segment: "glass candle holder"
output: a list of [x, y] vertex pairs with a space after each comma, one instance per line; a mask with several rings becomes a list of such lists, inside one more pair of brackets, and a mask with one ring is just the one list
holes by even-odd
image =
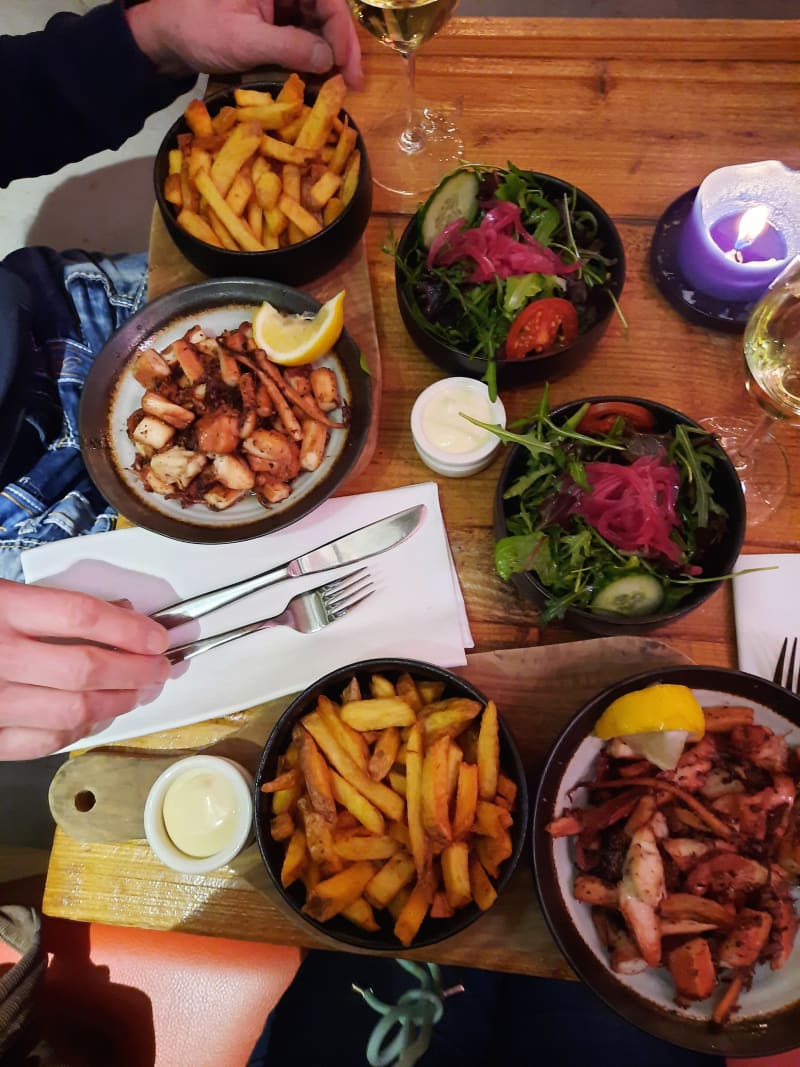
[[777, 276], [800, 250], [800, 173], [776, 160], [723, 167], [713, 172], [702, 182], [680, 234], [679, 263], [685, 279], [697, 290], [715, 298], [743, 303], [758, 299]]

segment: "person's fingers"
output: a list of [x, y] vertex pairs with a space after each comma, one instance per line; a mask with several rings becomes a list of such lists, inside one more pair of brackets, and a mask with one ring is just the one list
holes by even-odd
[[23, 726], [52, 731], [73, 733], [77, 738], [86, 734], [96, 722], [108, 720], [131, 710], [143, 701], [145, 695], [133, 690], [109, 690], [89, 692], [73, 692], [49, 688], [44, 686], [2, 682], [0, 686], [0, 727]]
[[274, 63], [287, 69], [318, 73], [324, 73], [333, 67], [334, 59], [331, 47], [323, 37], [294, 26], [278, 26], [262, 23], [251, 35], [247, 46], [253, 66]]
[[57, 751], [80, 737], [80, 734], [74, 735], [67, 731], [40, 730], [23, 727], [0, 728], [0, 761], [28, 760], [42, 757]]
[[82, 593], [52, 589], [3, 581], [0, 587], [3, 617], [10, 627], [32, 636], [79, 638], [141, 654], [159, 654], [168, 646], [168, 634], [162, 626], [146, 616]]
[[4, 641], [3, 650], [2, 674], [7, 681], [27, 684], [35, 681], [37, 685], [58, 690], [85, 692], [100, 690], [144, 690], [163, 684], [169, 676], [170, 664], [164, 656], [137, 655], [84, 644], [59, 644], [33, 640], [20, 634], [12, 634]]
[[323, 26], [323, 32], [332, 49], [335, 64], [341, 71], [350, 89], [359, 89], [363, 83], [363, 73], [361, 63], [361, 53], [354, 19], [347, 5], [340, 0], [317, 0], [316, 5], [318, 16]]

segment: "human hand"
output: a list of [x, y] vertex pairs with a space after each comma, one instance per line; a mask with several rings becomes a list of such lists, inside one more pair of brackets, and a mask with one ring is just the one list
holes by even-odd
[[169, 641], [165, 628], [136, 612], [81, 594], [0, 580], [0, 760], [18, 760], [43, 756], [90, 733], [92, 729], [152, 698], [168, 677], [170, 666], [163, 654]]
[[[360, 50], [354, 23], [346, 0], [147, 0], [126, 10], [126, 18], [139, 47], [163, 73], [177, 76], [192, 72], [220, 73], [241, 71], [269, 64], [277, 64], [289, 70], [324, 73], [334, 66], [339, 67], [351, 89], [362, 84]], [[314, 26], [316, 33], [300, 27], [303, 23]]]

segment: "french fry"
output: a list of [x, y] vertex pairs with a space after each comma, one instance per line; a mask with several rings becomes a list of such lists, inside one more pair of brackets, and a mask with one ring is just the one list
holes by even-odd
[[296, 223], [290, 220], [286, 232], [287, 241], [289, 245], [297, 244], [305, 240], [307, 236], [297, 225]]
[[395, 726], [391, 726], [382, 730], [373, 750], [368, 766], [368, 773], [374, 780], [379, 781], [386, 777], [394, 764], [401, 743], [400, 730]]
[[448, 918], [453, 916], [455, 912], [453, 908], [450, 904], [444, 891], [437, 891], [434, 896], [430, 911], [431, 918]]
[[380, 928], [375, 919], [371, 905], [362, 897], [359, 898], [340, 912], [341, 916], [345, 918], [358, 927], [369, 932], [377, 932]]
[[236, 176], [225, 198], [225, 202], [235, 216], [242, 216], [253, 191], [253, 184], [249, 175], [243, 169]]
[[440, 700], [443, 694], [445, 686], [444, 681], [432, 680], [420, 680], [416, 683], [424, 705], [426, 706]]
[[222, 197], [211, 176], [203, 172], [199, 172], [195, 180], [199, 191], [206, 199], [210, 207], [215, 213], [231, 235], [244, 250], [251, 251], [262, 251], [263, 247], [248, 228], [230, 209]]
[[419, 878], [428, 877], [431, 865], [431, 847], [423, 826], [422, 795], [423, 746], [423, 736], [421, 724], [417, 723], [411, 728], [407, 744], [406, 767], [406, 803], [409, 834], [416, 870]]
[[476, 859], [471, 859], [469, 863], [469, 878], [472, 897], [481, 911], [486, 911], [493, 905], [497, 898], [497, 893], [481, 863]]
[[467, 698], [458, 697], [436, 702], [423, 707], [422, 716], [426, 744], [430, 744], [442, 736], [457, 737], [467, 728], [472, 720], [480, 713], [481, 707], [478, 702]]
[[480, 798], [486, 800], [493, 800], [497, 792], [499, 768], [499, 729], [496, 705], [490, 699], [483, 711], [478, 738], [478, 785]]
[[382, 834], [385, 826], [384, 818], [380, 811], [353, 786], [333, 770], [332, 775], [332, 781], [334, 796], [337, 802], [342, 805], [367, 829], [376, 834]]
[[384, 676], [379, 674], [375, 674], [370, 676], [370, 690], [372, 698], [376, 699], [389, 698], [393, 698], [397, 695], [395, 685]]
[[309, 858], [306, 843], [305, 831], [299, 828], [294, 831], [289, 843], [284, 858], [280, 873], [281, 884], [286, 888], [293, 884], [301, 875], [307, 866]]
[[448, 790], [450, 738], [445, 736], [440, 738], [426, 750], [423, 761], [421, 779], [422, 818], [424, 828], [433, 848], [443, 848], [453, 839], [449, 816]]
[[300, 167], [292, 164], [288, 164], [283, 167], [281, 176], [283, 193], [295, 201], [299, 203], [301, 199], [302, 179]]
[[217, 247], [223, 247], [221, 242], [209, 224], [199, 214], [187, 209], [183, 209], [178, 216], [176, 222], [188, 233], [200, 240]]
[[472, 832], [480, 835], [497, 838], [502, 835], [502, 831], [511, 825], [511, 816], [507, 810], [495, 804], [479, 799], [476, 809], [475, 820], [472, 827]]
[[470, 902], [472, 897], [469, 874], [469, 847], [465, 841], [458, 841], [445, 848], [441, 855], [441, 866], [446, 895], [448, 902], [453, 909], [457, 910]]
[[452, 802], [456, 792], [458, 782], [460, 766], [463, 761], [463, 755], [462, 751], [457, 744], [451, 744], [448, 749], [448, 805], [452, 807]]
[[394, 920], [397, 920], [411, 894], [411, 889], [407, 886], [398, 891], [399, 892], [386, 904], [386, 908]]
[[329, 823], [336, 822], [336, 812], [330, 768], [318, 748], [315, 741], [302, 725], [298, 723], [293, 732], [293, 739], [298, 746], [299, 756], [299, 765], [305, 781], [306, 788], [312, 808], [317, 812]]
[[292, 72], [286, 79], [281, 89], [276, 98], [277, 102], [282, 103], [292, 101], [303, 103], [305, 96], [305, 84], [298, 74]]
[[459, 768], [459, 774], [456, 795], [456, 800], [452, 828], [453, 840], [459, 840], [469, 833], [474, 822], [478, 796], [478, 765], [462, 762]]
[[311, 804], [302, 797], [297, 803], [302, 816], [309, 855], [314, 862], [318, 864], [322, 873], [327, 876], [335, 873], [342, 869], [343, 863], [333, 847], [333, 839], [331, 827], [321, 815], [311, 809]]
[[336, 145], [328, 161], [328, 166], [331, 171], [336, 174], [342, 174], [344, 170], [346, 163], [355, 146], [357, 139], [357, 134], [354, 128], [348, 126], [343, 129]]
[[353, 676], [342, 693], [341, 702], [345, 704], [355, 700], [362, 700], [361, 688], [357, 677]]
[[394, 934], [403, 945], [407, 947], [411, 944], [427, 914], [433, 900], [434, 888], [432, 881], [428, 880], [422, 880], [417, 883], [396, 921], [394, 928]]
[[344, 720], [335, 704], [323, 694], [318, 699], [316, 711], [333, 736], [350, 756], [361, 770], [367, 771], [370, 754], [367, 742], [360, 732], [355, 730]]
[[[211, 180], [222, 197], [226, 196], [236, 176], [243, 166], [258, 150], [263, 135], [258, 124], [246, 123], [234, 127], [228, 135], [223, 145], [214, 159], [210, 172]], [[199, 189], [204, 194], [210, 200], [206, 193]]]
[[406, 792], [407, 784], [405, 775], [397, 771], [391, 770], [388, 775], [388, 780], [390, 785], [393, 790], [403, 796], [406, 796]]
[[277, 130], [284, 126], [298, 116], [302, 108], [302, 104], [290, 101], [286, 102], [275, 102], [259, 104], [251, 106], [238, 106], [238, 118], [240, 122], [250, 122], [258, 124], [262, 130]]
[[333, 736], [316, 712], [304, 717], [304, 726], [312, 735], [330, 763], [347, 782], [370, 801], [389, 818], [395, 820], [402, 818], [405, 806], [401, 797], [388, 787], [379, 782], [374, 782], [365, 772], [361, 770]]
[[351, 201], [358, 186], [358, 182], [360, 174], [360, 166], [361, 162], [360, 151], [354, 150], [351, 154], [344, 171], [340, 195], [342, 202], [346, 205]]
[[281, 193], [282, 185], [280, 176], [276, 172], [267, 170], [262, 173], [255, 182], [255, 194], [259, 204], [266, 213], [276, 207]]
[[367, 884], [364, 893], [367, 900], [376, 908], [383, 908], [407, 885], [413, 880], [415, 873], [414, 859], [406, 851], [401, 851], [394, 854], [380, 869]]
[[270, 823], [270, 836], [277, 841], [286, 840], [290, 838], [295, 830], [294, 821], [290, 812], [286, 811], [273, 816]]
[[341, 178], [331, 170], [326, 170], [318, 180], [314, 183], [309, 192], [309, 199], [313, 208], [322, 210], [341, 185]]
[[259, 204], [255, 199], [251, 199], [247, 206], [247, 222], [250, 229], [254, 234], [258, 235], [262, 233], [263, 227], [263, 210]]
[[365, 835], [351, 831], [335, 835], [334, 842], [334, 847], [341, 858], [350, 861], [373, 860], [385, 860], [395, 854], [401, 847], [400, 842], [390, 836], [373, 834]]
[[355, 730], [366, 731], [375, 729], [384, 730], [390, 727], [398, 727], [411, 726], [417, 720], [414, 711], [402, 698], [391, 696], [349, 702], [343, 706], [341, 713], [342, 720]]
[[286, 164], [292, 164], [298, 166], [306, 164], [311, 158], [312, 152], [264, 134], [260, 139], [259, 150], [267, 158]]
[[261, 90], [248, 89], [244, 87], [238, 87], [234, 89], [234, 98], [238, 109], [250, 107], [256, 107], [273, 104], [275, 101], [271, 93], [267, 91]]
[[411, 842], [408, 827], [404, 822], [390, 822], [387, 831], [388, 835], [402, 844], [407, 850], [411, 851]]
[[277, 238], [288, 228], [288, 220], [285, 214], [276, 206], [264, 212], [265, 229], [271, 235]]
[[188, 174], [190, 179], [194, 179], [199, 171], [210, 171], [212, 163], [212, 158], [210, 153], [204, 150], [194, 147], [189, 151], [188, 164]]
[[366, 886], [373, 877], [375, 868], [370, 862], [358, 862], [325, 880], [319, 882], [308, 895], [302, 910], [317, 921], [326, 922], [353, 904], [361, 897]]
[[209, 222], [215, 234], [223, 247], [234, 251], [238, 250], [238, 246], [230, 234], [214, 211], [209, 208], [208, 213]]
[[489, 875], [495, 879], [499, 877], [499, 866], [503, 861], [511, 856], [513, 848], [510, 836], [507, 831], [503, 831], [503, 835], [499, 838], [493, 838], [482, 836], [476, 837], [474, 846], [477, 857]]
[[333, 125], [334, 120], [343, 106], [346, 94], [345, 80], [340, 74], [326, 80], [321, 87], [310, 113], [307, 117], [296, 139], [296, 145], [301, 148], [306, 148], [316, 151], [322, 147]]
[[301, 204], [284, 193], [279, 197], [278, 206], [292, 223], [300, 230], [303, 236], [302, 238], [313, 236], [322, 230], [322, 226]]
[[167, 201], [180, 208], [183, 202], [180, 173], [172, 173], [167, 175], [164, 184], [164, 196]]
[[307, 893], [311, 892], [321, 879], [321, 874], [319, 866], [316, 862], [309, 858], [307, 863], [300, 876]]
[[397, 696], [404, 700], [412, 709], [417, 716], [421, 713], [423, 706], [422, 696], [416, 683], [408, 673], [404, 672], [398, 678], [396, 685], [396, 690]]
[[214, 134], [219, 135], [225, 135], [236, 125], [238, 116], [237, 108], [228, 106], [224, 106], [220, 110], [212, 119], [212, 125]]
[[193, 99], [188, 105], [184, 113], [184, 117], [193, 134], [198, 137], [210, 137], [215, 133], [211, 117], [204, 102], [199, 99]]
[[517, 787], [516, 783], [500, 771], [498, 775], [497, 793], [508, 802], [512, 809], [516, 801]]
[[303, 107], [297, 117], [275, 131], [279, 139], [293, 145], [305, 121], [307, 114], [311, 111], [310, 107]]
[[171, 149], [168, 154], [168, 175], [179, 175], [181, 170], [183, 161], [183, 152], [179, 149]]

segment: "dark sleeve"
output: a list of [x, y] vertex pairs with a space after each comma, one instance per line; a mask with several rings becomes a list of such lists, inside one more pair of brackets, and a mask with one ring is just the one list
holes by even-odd
[[108, 148], [116, 149], [141, 129], [148, 115], [165, 107], [194, 84], [195, 76], [178, 80], [158, 74], [153, 63], [138, 48], [125, 18], [122, 0], [116, 0], [80, 16], [61, 12], [49, 20], [44, 30], [17, 36], [0, 35], [0, 83], [5, 88], [6, 100], [0, 111], [0, 187], [17, 178], [50, 173], [64, 165]]

